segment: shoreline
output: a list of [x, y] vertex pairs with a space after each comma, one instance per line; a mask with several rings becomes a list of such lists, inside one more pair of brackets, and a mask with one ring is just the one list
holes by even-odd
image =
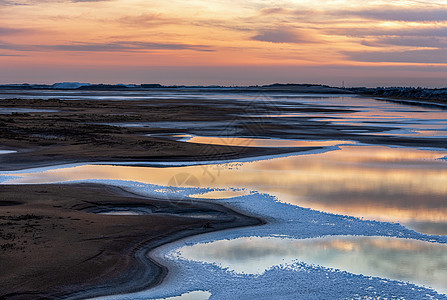
[[[2, 238], [15, 236], [7, 244], [16, 244], [2, 251], [4, 261], [9, 263], [2, 265], [4, 273], [1, 279], [4, 284], [0, 292], [1, 299], [25, 299], [29, 297], [44, 298], [63, 298], [78, 299], [137, 291], [158, 285], [168, 273], [167, 268], [145, 256], [148, 252], [160, 246], [189, 236], [232, 228], [259, 225], [265, 223], [261, 219], [245, 215], [221, 204], [204, 201], [189, 201], [185, 203], [173, 203], [168, 200], [152, 199], [135, 194], [118, 187], [93, 184], [59, 184], [55, 185], [32, 185], [2, 186], [1, 227]], [[94, 214], [87, 211], [95, 206], [103, 206], [144, 205], [160, 210], [160, 212], [141, 216], [111, 216]], [[185, 216], [184, 211], [219, 214], [218, 218], [197, 218]], [[36, 230], [31, 237], [28, 233], [20, 235], [22, 229], [30, 226]], [[61, 231], [73, 225], [74, 221], [79, 232]], [[36, 205], [42, 207], [27, 216], [26, 212]], [[29, 258], [29, 252], [40, 253], [39, 257]], [[5, 198], [12, 199], [11, 195], [15, 195], [16, 202], [5, 202]], [[83, 225], [84, 221], [95, 222], [95, 225]], [[35, 235], [37, 231], [41, 242], [36, 243]], [[82, 233], [84, 237], [80, 239], [72, 237]], [[42, 267], [36, 268], [27, 268], [28, 264]], [[58, 203], [57, 207], [51, 207], [56, 198]], [[147, 224], [157, 224], [155, 229]], [[5, 225], [5, 218], [12, 224]], [[48, 200], [42, 201], [42, 193]], [[94, 196], [95, 202], [87, 200]], [[106, 194], [102, 198], [98, 197], [102, 193]], [[96, 232], [92, 227], [100, 227]], [[22, 280], [21, 276], [26, 276], [27, 280]], [[35, 200], [41, 203], [31, 204]], [[38, 231], [39, 227], [47, 231]], [[68, 243], [72, 249], [66, 249]], [[67, 196], [73, 193], [77, 196]]]
[[[160, 246], [184, 238], [220, 230], [265, 224], [266, 221], [246, 214], [229, 205], [199, 200], [182, 205], [167, 200], [149, 198], [114, 186], [87, 184], [32, 185], [1, 186], [0, 200], [0, 225], [3, 221], [18, 224], [0, 226], [0, 234], [6, 241], [3, 245], [9, 244], [9, 233], [19, 236], [20, 230], [39, 235], [39, 240], [25, 234], [13, 241], [19, 246], [6, 246], [4, 251], [14, 258], [5, 255], [6, 269], [21, 273], [3, 281], [19, 290], [10, 294], [0, 294], [11, 299], [24, 299], [30, 296], [78, 299], [137, 291], [157, 286], [166, 276], [169, 269], [146, 255]], [[385, 137], [387, 128], [370, 125], [337, 125], [327, 121], [314, 120], [311, 116], [338, 114], [356, 112], [352, 109], [337, 109], [320, 105], [282, 108], [270, 100], [269, 106], [253, 104], [249, 111], [240, 111], [242, 107], [230, 100], [225, 108], [219, 101], [207, 100], [193, 105], [195, 101], [167, 100], [115, 102], [94, 100], [90, 101], [32, 100], [15, 99], [0, 102], [1, 106], [17, 108], [24, 106], [57, 109], [59, 112], [0, 114], [0, 145], [20, 152], [0, 155], [0, 161], [3, 171], [50, 166], [68, 163], [111, 162], [131, 163], [138, 161], [151, 163], [156, 161], [177, 162], [181, 161], [204, 162], [225, 159], [237, 159], [322, 149], [321, 147], [277, 148], [197, 144], [148, 136], [152, 134], [187, 133], [209, 135], [227, 133], [237, 128], [240, 135], [270, 138], [352, 140], [362, 143], [396, 145], [415, 147], [432, 145], [443, 149], [447, 147], [443, 141], [418, 137]], [[142, 216], [109, 216], [94, 214], [95, 207], [137, 206], [142, 204], [157, 208], [164, 207], [164, 211]], [[199, 122], [211, 128], [178, 129], [174, 124], [171, 128], [144, 127], [128, 128], [98, 123], [118, 124], [131, 122], [144, 123], [148, 121]], [[302, 113], [310, 116], [297, 117], [292, 124], [277, 117], [278, 123], [270, 123], [254, 115], [271, 113], [270, 109], [277, 114]], [[185, 210], [218, 213], [222, 218], [193, 218], [179, 212], [179, 205]], [[13, 261], [28, 265], [26, 272], [46, 272], [52, 268], [57, 276], [49, 275], [42, 276], [13, 269]], [[40, 261], [29, 262], [28, 253], [43, 253]], [[59, 203], [45, 204], [49, 196], [65, 203], [63, 208]], [[67, 256], [75, 250], [85, 251], [74, 258], [69, 260]], [[23, 202], [37, 201], [27, 211]], [[224, 123], [230, 125], [226, 133], [220, 127]], [[91, 251], [81, 246], [87, 244], [97, 248]], [[58, 240], [54, 232], [61, 234], [64, 241]], [[77, 188], [77, 191], [67, 192], [68, 188]], [[85, 195], [96, 188], [92, 196]], [[12, 192], [3, 193], [7, 189], [16, 189]], [[359, 129], [367, 131], [360, 134], [356, 133]], [[22, 192], [22, 199], [14, 199]], [[74, 243], [73, 249], [64, 249]], [[5, 232], [12, 227], [17, 231]], [[233, 123], [235, 116], [240, 123]], [[199, 107], [202, 114], [195, 113]], [[148, 228], [148, 223], [157, 228]], [[90, 234], [90, 238], [79, 238]], [[146, 232], [153, 232], [149, 238]], [[215, 120], [221, 123], [212, 125]], [[100, 226], [92, 232], [94, 226]]]
[[[220, 161], [321, 149], [321, 147], [288, 148], [274, 147], [247, 147], [247, 145], [215, 145], [184, 142], [173, 139], [160, 137], [156, 135], [192, 134], [201, 136], [222, 137], [254, 137], [272, 139], [321, 140], [351, 140], [361, 143], [416, 147], [424, 147], [429, 146], [443, 149], [447, 148], [443, 141], [424, 137], [411, 137], [387, 136], [387, 130], [394, 129], [367, 123], [361, 126], [345, 124], [333, 124], [328, 120], [318, 120], [318, 116], [325, 115], [330, 118], [331, 114], [347, 114], [357, 112], [353, 109], [325, 106], [320, 104], [292, 106], [282, 105], [280, 100], [270, 99], [247, 103], [230, 100], [223, 102], [215, 99], [199, 100], [166, 99], [113, 101], [104, 100], [11, 99], [0, 101], [0, 107], [14, 110], [22, 108], [55, 110], [58, 112], [40, 112], [0, 114], [0, 144], [4, 150], [13, 150], [18, 152], [0, 155], [0, 163], [2, 171], [12, 171], [32, 167], [43, 167], [64, 164], [94, 162], [154, 162], [158, 161], [181, 162], [195, 162]], [[272, 113], [277, 115], [286, 114], [305, 114], [295, 118], [269, 118]], [[133, 127], [122, 127], [123, 123], [135, 123], [144, 125]], [[157, 124], [174, 121], [168, 128]], [[151, 125], [145, 127], [145, 122]]]

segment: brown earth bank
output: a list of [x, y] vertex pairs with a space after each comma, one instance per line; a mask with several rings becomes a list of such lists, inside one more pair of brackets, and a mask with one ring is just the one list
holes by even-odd
[[[224, 145], [207, 145], [182, 142], [170, 139], [147, 136], [153, 134], [188, 132], [184, 129], [158, 128], [156, 124], [149, 128], [112, 126], [103, 124], [175, 121], [180, 122], [221, 122], [209, 130], [216, 135], [225, 136], [235, 125], [235, 113], [240, 113], [242, 108], [236, 104], [227, 103], [226, 108], [204, 100], [195, 105], [177, 100], [153, 100], [148, 108], [148, 101], [63, 101], [55, 99], [39, 100], [9, 99], [0, 101], [0, 108], [8, 109], [19, 108], [46, 109], [56, 109], [58, 112], [45, 112], [0, 114], [0, 149], [9, 149], [20, 150], [18, 153], [0, 156], [0, 170], [15, 170], [35, 166], [47, 166], [67, 163], [90, 162], [118, 162], [183, 161], [200, 161], [223, 160], [264, 155], [272, 155], [309, 150], [309, 148], [298, 149], [241, 147]], [[260, 108], [264, 113], [268, 111], [269, 107], [247, 107], [243, 114], [258, 113]], [[251, 130], [252, 136], [258, 128], [251, 129], [242, 124], [240, 130]], [[331, 112], [331, 109], [315, 108], [316, 112]]]
[[[355, 125], [330, 123], [331, 114], [351, 114], [354, 109], [315, 104], [310, 105], [297, 103], [290, 104], [274, 98], [262, 98], [246, 102], [227, 99], [184, 99], [180, 95], [178, 99], [125, 100], [121, 101], [37, 99], [8, 99], [0, 101], [0, 109], [26, 108], [31, 109], [51, 109], [57, 112], [40, 112], [0, 114], [0, 150], [18, 150], [18, 153], [0, 155], [0, 170], [4, 171], [69, 163], [100, 162], [140, 162], [173, 161], [202, 162], [218, 160], [229, 160], [267, 155], [275, 155], [310, 150], [319, 148], [275, 148], [220, 145], [210, 145], [184, 142], [159, 136], [165, 134], [191, 134], [222, 137], [249, 137], [317, 140], [350, 140], [362, 143], [394, 145], [398, 146], [447, 148], [444, 140], [421, 137], [398, 137], [386, 134], [388, 130], [400, 128], [397, 122], [393, 127], [377, 126], [371, 124]], [[279, 114], [304, 113], [295, 117], [278, 117]], [[129, 127], [120, 126], [123, 124], [133, 125]], [[324, 114], [325, 120], [318, 119]], [[277, 115], [273, 119], [268, 116]]]
[[[398, 128], [399, 124], [390, 128], [368, 124], [360, 125], [338, 125], [330, 123], [331, 114], [349, 114], [355, 110], [314, 104], [309, 105], [261, 99], [247, 103], [232, 100], [180, 99], [165, 99], [110, 101], [90, 100], [64, 101], [56, 99], [42, 100], [16, 99], [0, 100], [0, 108], [7, 109], [24, 108], [57, 110], [52, 112], [37, 112], [0, 114], [0, 150], [17, 150], [17, 154], [0, 154], [0, 171], [14, 170], [67, 163], [185, 161], [200, 162], [282, 154], [317, 149], [317, 147], [275, 148], [196, 144], [158, 136], [162, 134], [193, 134], [206, 136], [276, 138], [314, 140], [354, 140], [362, 143], [447, 148], [444, 140], [419, 137], [398, 137], [385, 135], [387, 130]], [[76, 298], [135, 291], [157, 285], [167, 272], [165, 268], [145, 258], [147, 251], [165, 243], [196, 234], [229, 228], [261, 224], [261, 220], [249, 217], [225, 207], [201, 201], [184, 203], [160, 199], [149, 199], [126, 192], [118, 188], [87, 184], [65, 185], [0, 185], [0, 299]], [[152, 214], [137, 216], [113, 216], [96, 213], [122, 207], [145, 208]], [[288, 113], [304, 113], [295, 117], [269, 119], [268, 115], [279, 115]], [[120, 123], [138, 124], [132, 127], [112, 126]], [[192, 217], [198, 213], [206, 218]], [[180, 122], [186, 126], [178, 126], [174, 122]], [[166, 122], [165, 127], [155, 122]]]
[[[166, 199], [151, 199], [132, 194], [117, 187], [89, 184], [60, 184], [56, 185], [8, 185], [0, 187], [0, 299], [53, 299], [68, 298], [72, 299], [135, 291], [154, 286], [162, 280], [167, 271], [164, 267], [147, 259], [145, 255], [148, 251], [165, 243], [189, 236], [223, 229], [263, 224], [261, 220], [244, 215], [221, 205], [200, 201], [177, 202]], [[124, 208], [152, 211], [145, 215], [106, 215], [97, 213]]]

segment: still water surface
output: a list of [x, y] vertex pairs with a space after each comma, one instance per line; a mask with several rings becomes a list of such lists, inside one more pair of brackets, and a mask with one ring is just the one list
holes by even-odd
[[[95, 179], [120, 180], [133, 181], [165, 186], [173, 183], [173, 178], [181, 178], [175, 185], [187, 185], [197, 187], [214, 188], [227, 190], [233, 188], [266, 193], [276, 196], [281, 201], [307, 208], [334, 213], [390, 222], [399, 222], [423, 232], [431, 234], [447, 234], [447, 162], [440, 159], [447, 155], [447, 151], [434, 151], [409, 148], [392, 148], [384, 146], [341, 146], [339, 150], [318, 154], [300, 155], [248, 162], [176, 167], [143, 167], [96, 165], [86, 165], [56, 169], [35, 173], [13, 174], [22, 178], [12, 180], [13, 183], [45, 183]], [[182, 179], [185, 173], [190, 180]], [[217, 198], [212, 194], [207, 194], [211, 198]]]
[[322, 265], [329, 268], [345, 270], [352, 273], [373, 276], [381, 276], [392, 279], [412, 282], [433, 287], [442, 292], [447, 294], [447, 245], [434, 244], [415, 240], [381, 237], [367, 237], [336, 236], [331, 237], [308, 239], [291, 239], [268, 237], [254, 237], [215, 241], [210, 243], [201, 243], [181, 248], [175, 253], [183, 259], [213, 263], [239, 274], [261, 274], [274, 266], [290, 264], [297, 260], [311, 264]]
[[[220, 199], [252, 194], [258, 192], [275, 196], [278, 201], [319, 211], [387, 222], [398, 222], [421, 233], [447, 235], [447, 171], [446, 150], [429, 148], [410, 148], [360, 144], [350, 141], [327, 140], [316, 141], [187, 135], [181, 137], [185, 142], [248, 146], [277, 147], [302, 147], [317, 146], [324, 147], [324, 151], [292, 154], [288, 156], [250, 161], [175, 166], [160, 162], [158, 166], [137, 167], [133, 166], [90, 164], [19, 172], [3, 172], [9, 184], [30, 183], [49, 183], [94, 180], [116, 180], [152, 184], [168, 187], [186, 186], [216, 189], [189, 196], [199, 199]], [[384, 237], [359, 237], [337, 236], [302, 240], [276, 237], [255, 237], [227, 240], [215, 240], [210, 243], [191, 245], [178, 250], [181, 259], [214, 263], [240, 273], [259, 274], [272, 267], [297, 260], [354, 273], [412, 282], [433, 287], [440, 292], [447, 293], [447, 252], [444, 244]], [[347, 97], [282, 99], [284, 105], [293, 105], [294, 101], [306, 105], [316, 104], [344, 108], [348, 107], [357, 110], [351, 114], [332, 114], [330, 119], [323, 115], [313, 117], [336, 124], [346, 124], [383, 126], [388, 128], [384, 134], [392, 136], [419, 136], [440, 139], [445, 138], [447, 129], [447, 111], [409, 107], [391, 103]], [[123, 209], [119, 214], [141, 214]], [[298, 116], [293, 114], [277, 118], [293, 118]]]

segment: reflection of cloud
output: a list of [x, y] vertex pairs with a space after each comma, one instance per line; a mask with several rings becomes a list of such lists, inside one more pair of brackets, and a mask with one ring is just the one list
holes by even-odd
[[447, 245], [414, 240], [385, 237], [368, 237], [335, 236], [331, 237], [302, 239], [285, 239], [269, 237], [261, 237], [239, 238], [231, 240], [219, 240], [208, 243], [201, 243], [190, 246], [185, 246], [173, 253], [175, 257], [209, 263], [213, 263], [238, 273], [259, 274], [275, 266], [286, 266], [298, 261], [341, 270], [356, 274], [362, 274], [366, 276], [376, 276], [398, 280], [409, 281], [434, 287], [444, 292], [447, 275], [447, 269], [442, 267], [447, 263]]

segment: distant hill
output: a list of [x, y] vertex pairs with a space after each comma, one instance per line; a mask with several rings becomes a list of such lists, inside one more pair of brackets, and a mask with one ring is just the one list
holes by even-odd
[[278, 83], [260, 86], [233, 86], [231, 87], [215, 85], [207, 86], [189, 86], [181, 85], [167, 86], [159, 84], [97, 84], [73, 82], [63, 82], [51, 85], [31, 84], [18, 84], [0, 85], [0, 89], [46, 89], [89, 90], [128, 90], [126, 89], [143, 90], [149, 89], [153, 90], [174, 89], [191, 91], [196, 90], [200, 91], [207, 90], [211, 90], [214, 92], [229, 92], [282, 92], [305, 93], [350, 93], [349, 91], [338, 88], [331, 87], [323, 85], [311, 84], [282, 84]]
[[0, 85], [0, 89], [15, 89], [17, 90], [46, 89], [83, 90], [162, 90], [195, 91], [199, 92], [204, 91], [220, 92], [245, 93], [297, 93], [320, 94], [358, 94], [372, 96], [419, 100], [432, 100], [436, 101], [447, 102], [447, 88], [435, 89], [404, 87], [386, 87], [368, 88], [364, 87], [344, 88], [333, 87], [325, 85], [315, 84], [310, 84], [276, 83], [267, 85], [243, 86], [231, 86], [233, 87], [215, 85], [205, 86], [193, 86], [177, 85], [167, 86], [155, 83], [145, 84], [97, 84], [74, 82], [62, 82], [51, 85], [22, 83], [24, 84], [14, 84]]

